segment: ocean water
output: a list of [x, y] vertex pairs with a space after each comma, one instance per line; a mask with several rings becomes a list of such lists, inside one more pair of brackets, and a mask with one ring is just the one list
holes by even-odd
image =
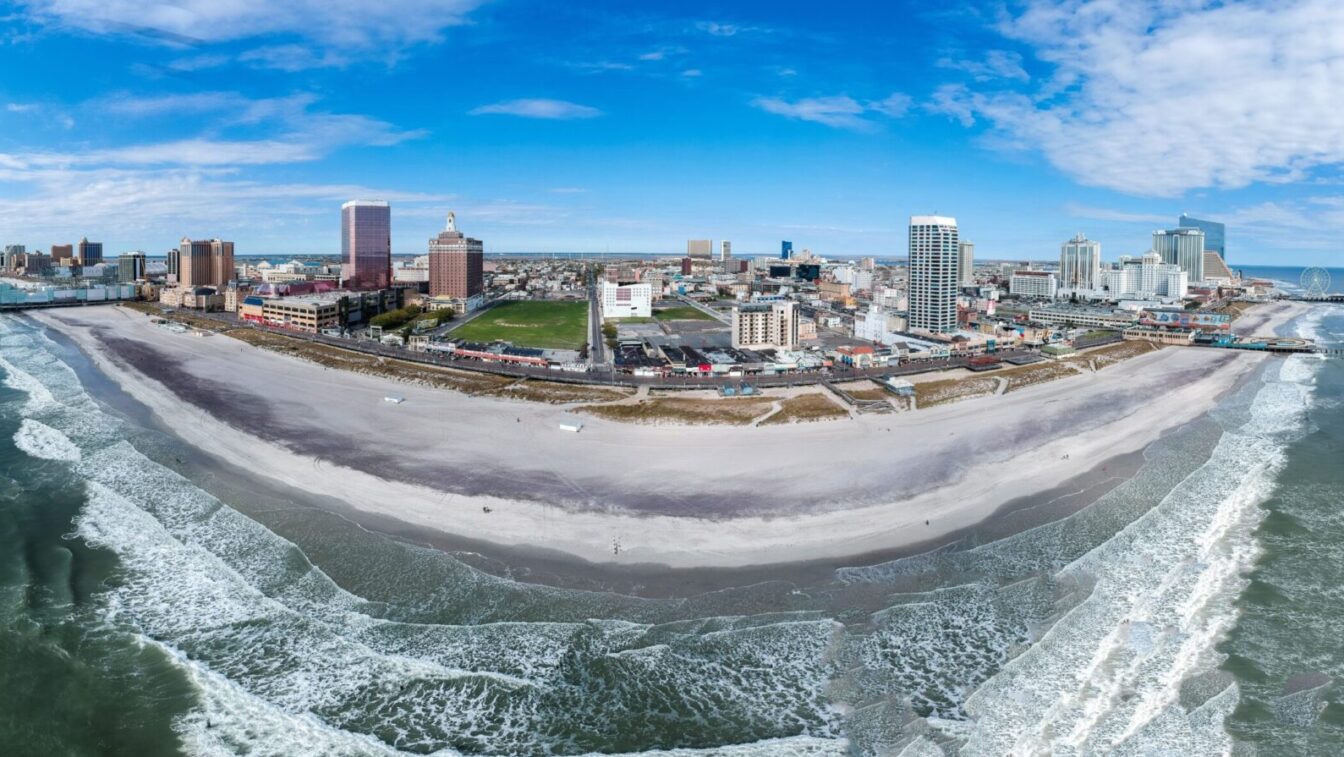
[[[80, 355], [26, 319], [0, 319], [0, 754], [647, 754], [712, 755], [1220, 753], [1323, 754], [1344, 740], [1344, 705], [1340, 705], [1344, 491], [1344, 371], [1339, 360], [1278, 359], [1204, 420], [1154, 443], [1137, 474], [1072, 516], [1008, 538], [805, 579], [781, 570], [777, 579], [703, 594], [657, 599], [540, 586], [479, 569], [471, 558], [395, 541], [200, 461], [100, 378]], [[1326, 341], [1344, 340], [1344, 311], [1322, 307], [1297, 327]]]

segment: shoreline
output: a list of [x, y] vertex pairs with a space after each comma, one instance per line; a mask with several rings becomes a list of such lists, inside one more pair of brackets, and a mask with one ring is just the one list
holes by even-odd
[[[386, 392], [395, 382], [339, 373], [243, 345], [219, 347], [224, 340], [169, 334], [124, 311], [120, 314], [42, 314], [37, 320], [69, 336], [101, 371], [188, 443], [224, 462], [251, 461], [248, 471], [302, 491], [336, 497], [367, 519], [405, 527], [377, 529], [418, 544], [463, 540], [483, 542], [512, 553], [545, 549], [544, 555], [624, 568], [737, 569], [753, 566], [812, 563], [925, 551], [989, 524], [1013, 501], [1030, 506], [1119, 456], [1139, 452], [1160, 435], [1195, 420], [1259, 362], [1259, 356], [1164, 350], [1127, 361], [1086, 378], [1073, 377], [1001, 397], [973, 400], [897, 416], [808, 425], [822, 428], [674, 430], [595, 422], [593, 435], [544, 437], [530, 448], [581, 457], [609, 448], [613, 436], [642, 455], [675, 457], [684, 471], [695, 472], [705, 460], [666, 440], [669, 433], [726, 449], [761, 438], [772, 453], [792, 441], [844, 447], [839, 458], [873, 452], [873, 444], [924, 439], [936, 447], [942, 432], [972, 436], [998, 423], [1011, 426], [1003, 442], [1013, 453], [997, 459], [982, 448], [961, 446], [961, 453], [978, 453], [985, 460], [953, 467], [908, 487], [909, 496], [873, 491], [875, 483], [844, 469], [818, 473], [833, 492], [830, 501], [783, 494], [773, 504], [758, 496], [749, 507], [703, 514], [678, 511], [675, 499], [632, 508], [607, 493], [581, 504], [448, 491], [347, 467], [261, 440], [196, 405], [184, 404], [164, 383], [110, 357], [109, 345], [94, 332], [151, 345], [162, 342], [187, 351], [192, 359], [168, 367], [168, 372], [191, 378], [228, 373], [227, 367], [257, 367], [261, 377], [303, 374], [344, 391]], [[1083, 415], [1104, 412], [1092, 396], [1133, 382], [1146, 373], [1154, 373], [1152, 387], [1169, 386], [1173, 377], [1186, 383], [1164, 397], [1108, 398], [1139, 405], [1109, 410], [1104, 418], [1066, 418], [1065, 430], [1031, 420], [1045, 404], [1066, 403], [1056, 414]], [[306, 431], [291, 412], [276, 411], [271, 396], [239, 385], [220, 400], [223, 404], [267, 409], [257, 422], [276, 422], [275, 437]], [[518, 401], [436, 395], [440, 404], [478, 406], [476, 415], [505, 432], [518, 427], [500, 415], [525, 412]], [[529, 451], [481, 438], [498, 465]], [[735, 475], [712, 476], [708, 467], [704, 483], [730, 490], [748, 483]], [[563, 416], [561, 408], [526, 408], [530, 421]], [[429, 403], [429, 390], [398, 389], [417, 405]], [[1093, 464], [1085, 468], [1059, 464], [1075, 453]], [[631, 484], [630, 477], [616, 474], [613, 492]], [[759, 462], [761, 455], [742, 453], [742, 463]], [[581, 488], [592, 472], [570, 481]], [[423, 432], [425, 421], [407, 424]], [[872, 457], [884, 460], [880, 446]]]

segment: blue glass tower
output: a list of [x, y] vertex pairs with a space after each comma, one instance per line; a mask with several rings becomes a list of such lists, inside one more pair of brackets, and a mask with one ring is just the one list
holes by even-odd
[[1179, 218], [1178, 227], [1183, 228], [1194, 228], [1202, 230], [1205, 236], [1204, 250], [1217, 252], [1226, 263], [1225, 242], [1225, 225], [1222, 223], [1198, 219], [1183, 213]]
[[793, 246], [791, 241], [781, 241], [781, 259], [789, 259], [793, 250]]

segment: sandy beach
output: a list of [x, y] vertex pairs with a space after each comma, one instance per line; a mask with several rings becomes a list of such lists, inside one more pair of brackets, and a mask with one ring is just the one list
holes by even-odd
[[[747, 566], [838, 558], [925, 544], [979, 523], [1009, 502], [1054, 489], [1115, 457], [1135, 453], [1169, 430], [1199, 418], [1264, 359], [1262, 355], [1203, 349], [1164, 349], [1090, 374], [915, 412], [778, 427], [659, 427], [624, 424], [583, 416], [579, 435], [558, 428], [579, 418], [561, 407], [459, 394], [333, 370], [217, 336], [176, 335], [121, 307], [42, 312], [36, 319], [70, 336], [106, 374], [187, 442], [210, 455], [285, 485], [341, 500], [358, 511], [434, 532], [512, 547], [536, 546], [595, 562], [662, 564], [677, 568]], [[1294, 316], [1292, 304], [1257, 307], [1260, 334]], [[389, 393], [405, 397], [401, 405], [383, 401]]]

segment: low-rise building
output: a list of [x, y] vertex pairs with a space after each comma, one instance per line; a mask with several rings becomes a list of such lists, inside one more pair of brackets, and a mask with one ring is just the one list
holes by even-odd
[[652, 285], [645, 283], [621, 284], [605, 281], [601, 285], [602, 319], [625, 318], [647, 318], [652, 316], [652, 302], [653, 298]]
[[1011, 276], [1009, 291], [1011, 295], [1028, 298], [1053, 300], [1058, 294], [1058, 279], [1054, 273], [1045, 271], [1017, 271]]

